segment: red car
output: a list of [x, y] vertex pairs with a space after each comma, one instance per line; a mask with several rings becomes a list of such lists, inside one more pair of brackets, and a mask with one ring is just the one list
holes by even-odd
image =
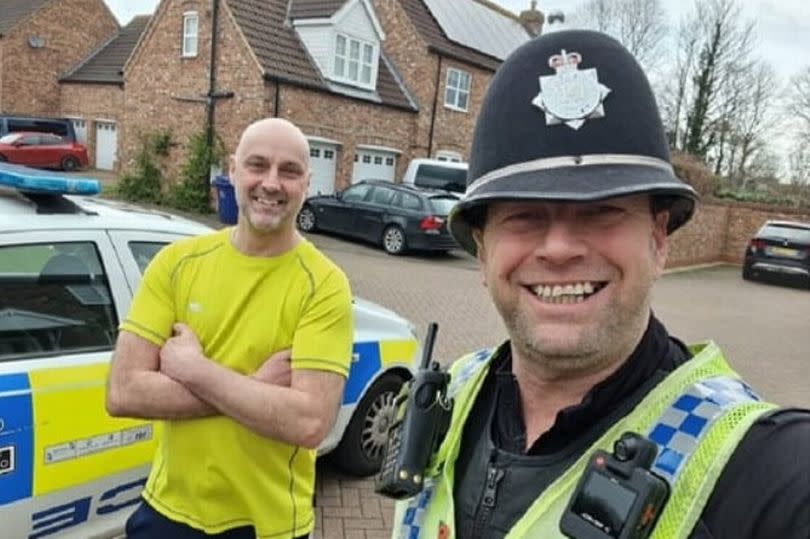
[[10, 163], [38, 167], [60, 168], [66, 171], [72, 171], [88, 165], [88, 157], [86, 147], [80, 143], [68, 141], [57, 135], [48, 133], [28, 132], [14, 132], [0, 137], [0, 161], [6, 161]]

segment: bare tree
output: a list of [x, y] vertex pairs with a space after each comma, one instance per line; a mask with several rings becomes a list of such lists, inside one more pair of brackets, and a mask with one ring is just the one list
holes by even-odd
[[572, 19], [573, 25], [597, 30], [611, 35], [623, 44], [639, 61], [646, 69], [651, 67], [650, 63], [660, 51], [663, 40], [667, 32], [666, 15], [660, 0], [589, 0], [576, 11]]
[[791, 79], [788, 92], [788, 111], [795, 123], [795, 127], [798, 135], [805, 143], [810, 144], [810, 64]]
[[795, 143], [789, 154], [788, 161], [788, 179], [791, 184], [798, 187], [806, 187], [810, 186], [810, 141], [804, 140], [800, 140]]

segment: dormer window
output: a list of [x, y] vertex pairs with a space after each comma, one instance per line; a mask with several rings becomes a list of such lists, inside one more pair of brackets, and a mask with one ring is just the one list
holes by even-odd
[[336, 34], [333, 78], [338, 81], [364, 87], [374, 87], [373, 82], [376, 78], [376, 72], [377, 50], [374, 44], [342, 34]]
[[182, 57], [196, 57], [198, 53], [198, 12], [187, 12], [183, 14]]

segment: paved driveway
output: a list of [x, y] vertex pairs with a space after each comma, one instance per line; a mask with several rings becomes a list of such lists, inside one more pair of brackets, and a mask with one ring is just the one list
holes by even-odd
[[[669, 273], [656, 285], [653, 302], [655, 311], [672, 333], [688, 343], [714, 339], [724, 350], [731, 363], [767, 398], [786, 405], [810, 405], [810, 291], [742, 281], [738, 267], [718, 266], [707, 268]], [[310, 239], [344, 268], [351, 281], [354, 293], [395, 310], [417, 324], [421, 338], [429, 321], [440, 323], [434, 354], [444, 363], [471, 349], [495, 344], [504, 338], [505, 330], [481, 283], [474, 259], [461, 252], [441, 256], [391, 257], [376, 249], [323, 235], [311, 235]], [[391, 503], [374, 495], [371, 480], [354, 480], [340, 476], [325, 463], [321, 463], [317, 499], [318, 527], [315, 537], [370, 539], [390, 536]]]

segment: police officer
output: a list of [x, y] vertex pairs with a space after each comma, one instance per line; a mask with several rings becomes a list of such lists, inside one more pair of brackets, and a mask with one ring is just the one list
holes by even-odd
[[475, 128], [466, 195], [450, 216], [450, 230], [462, 246], [477, 257], [483, 281], [508, 330], [510, 340], [495, 349], [467, 355], [453, 364], [449, 391], [455, 400], [451, 425], [426, 474], [425, 488], [418, 496], [398, 504], [393, 537], [491, 538], [512, 537], [562, 538], [559, 522], [591, 454], [598, 449], [610, 451], [622, 432], [635, 432], [653, 441], [659, 450], [651, 471], [667, 481], [671, 492], [652, 534], [659, 538], [808, 538], [810, 530], [810, 412], [779, 409], [762, 401], [731, 369], [714, 343], [688, 347], [671, 336], [651, 312], [651, 288], [665, 266], [668, 236], [691, 218], [698, 195], [674, 175], [659, 113], [645, 75], [630, 53], [612, 38], [592, 31], [563, 31], [539, 37], [519, 48], [503, 63], [490, 84]]

